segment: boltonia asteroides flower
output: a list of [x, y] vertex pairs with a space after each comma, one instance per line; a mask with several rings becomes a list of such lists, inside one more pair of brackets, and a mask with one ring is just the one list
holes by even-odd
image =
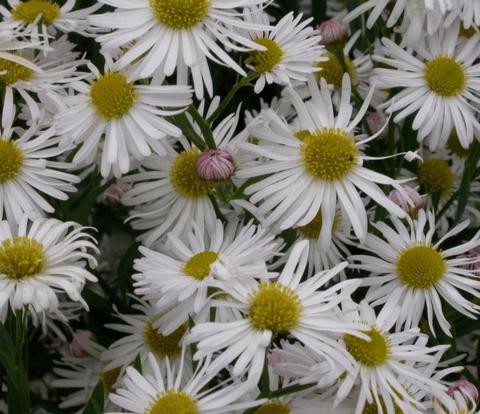
[[47, 201], [44, 195], [63, 201], [68, 199], [68, 193], [77, 191], [72, 184], [80, 181], [80, 177], [61, 171], [72, 169], [71, 163], [55, 161], [55, 157], [61, 155], [70, 148], [59, 148], [59, 138], [55, 136], [55, 128], [41, 129], [35, 122], [26, 131], [13, 126], [15, 118], [14, 108], [4, 106], [2, 116], [2, 126], [0, 130], [0, 219], [5, 218], [13, 226], [17, 224], [25, 213], [33, 219], [55, 211], [53, 206]]
[[88, 310], [87, 304], [81, 296], [81, 292], [87, 280], [94, 282], [98, 280], [85, 268], [86, 262], [92, 267], [97, 264], [91, 253], [98, 252], [93, 237], [86, 233], [84, 228], [73, 222], [64, 222], [54, 219], [37, 219], [30, 223], [25, 215], [18, 225], [11, 229], [6, 221], [0, 222], [0, 312], [5, 313], [8, 302], [13, 310], [29, 306], [31, 310], [37, 313], [57, 310], [59, 306], [58, 291], [64, 291], [72, 301], [80, 302]]
[[236, 222], [230, 222], [225, 228], [221, 221], [217, 220], [212, 228], [207, 227], [202, 233], [195, 224], [192, 232], [184, 237], [180, 237], [172, 233], [167, 234], [167, 248], [161, 253], [142, 246], [139, 251], [145, 256], [137, 260], [134, 267], [139, 273], [133, 276], [135, 293], [156, 301], [159, 309], [165, 313], [159, 321], [163, 328], [162, 332], [168, 334], [189, 320], [189, 316], [194, 319], [206, 306], [210, 288], [216, 287], [215, 280], [223, 280], [233, 278], [263, 278], [274, 277], [269, 272], [265, 263], [273, 258], [279, 250], [279, 242], [263, 228], [250, 223], [244, 226]]
[[349, 363], [338, 347], [334, 336], [339, 333], [347, 333], [356, 334], [355, 325], [346, 325], [339, 322], [337, 305], [348, 297], [359, 286], [360, 280], [351, 280], [338, 283], [326, 290], [319, 290], [347, 265], [345, 261], [332, 269], [318, 274], [301, 283], [308, 257], [308, 242], [302, 241], [296, 244], [280, 276], [274, 281], [257, 281], [252, 279], [230, 280], [225, 283], [219, 283], [219, 287], [227, 294], [227, 299], [219, 302], [218, 306], [230, 306], [239, 310], [244, 318], [224, 323], [200, 323], [193, 327], [186, 340], [190, 342], [197, 342], [197, 352], [193, 359], [198, 359], [220, 352], [209, 368], [211, 372], [218, 371], [235, 361], [233, 368], [233, 375], [238, 376], [247, 371], [249, 380], [254, 385], [259, 380], [264, 362], [266, 350], [274, 336], [278, 334], [290, 335], [340, 364], [349, 370]]
[[296, 130], [292, 131], [291, 126], [272, 111], [263, 112], [264, 124], [259, 122], [251, 128], [251, 134], [262, 141], [257, 145], [243, 143], [245, 150], [262, 157], [256, 165], [238, 169], [237, 176], [246, 178], [270, 175], [245, 188], [251, 202], [257, 204], [260, 217], [266, 216], [264, 224], [271, 225], [280, 230], [309, 224], [321, 210], [322, 217], [321, 242], [330, 242], [336, 213], [339, 205], [343, 216], [349, 219], [358, 238], [364, 238], [367, 233], [367, 219], [366, 210], [357, 188], [393, 214], [403, 217], [407, 214], [387, 197], [377, 184], [391, 185], [402, 191], [397, 181], [363, 166], [364, 160], [373, 159], [362, 154], [360, 147], [378, 136], [380, 132], [370, 137], [355, 134], [355, 129], [366, 112], [374, 89], [372, 89], [357, 115], [352, 119], [353, 108], [350, 102], [351, 88], [349, 77], [345, 73], [339, 110], [335, 116], [331, 95], [323, 78], [320, 89], [312, 76], [309, 82], [311, 99], [304, 103], [295, 91], [290, 90], [291, 99], [297, 111]]
[[397, 112], [393, 121], [398, 122], [415, 113], [412, 129], [418, 130], [418, 139], [422, 140], [429, 135], [439, 136], [439, 143], [445, 143], [454, 128], [463, 147], [466, 149], [480, 129], [480, 125], [476, 118], [474, 107], [480, 103], [480, 64], [475, 64], [480, 48], [480, 34], [476, 34], [465, 42], [460, 41], [457, 24], [424, 39], [426, 44], [421, 43], [413, 46], [413, 54], [384, 37], [381, 51], [384, 56], [374, 55], [375, 60], [390, 68], [376, 68], [373, 83], [383, 88], [404, 88], [386, 105], [388, 112]]
[[366, 300], [374, 305], [383, 305], [386, 309], [398, 305], [400, 310], [396, 315], [397, 327], [405, 326], [408, 328], [418, 326], [425, 307], [431, 332], [435, 332], [433, 321], [437, 321], [444, 332], [450, 335], [450, 323], [446, 320], [442, 307], [442, 299], [459, 312], [473, 319], [479, 312], [480, 306], [471, 302], [461, 294], [464, 293], [479, 298], [480, 281], [475, 270], [469, 270], [466, 265], [475, 263], [478, 259], [474, 257], [458, 257], [480, 246], [480, 232], [469, 241], [444, 249], [440, 247], [447, 239], [459, 234], [468, 226], [469, 222], [465, 221], [454, 227], [436, 242], [432, 239], [435, 232], [435, 219], [432, 213], [420, 210], [416, 221], [407, 216], [407, 225], [395, 218], [391, 218], [393, 227], [381, 222], [373, 225], [382, 234], [381, 238], [370, 233], [362, 247], [375, 255], [353, 255], [352, 260], [359, 262], [355, 267], [371, 272], [371, 276], [362, 280], [364, 284], [371, 287], [367, 293]]
[[243, 51], [263, 48], [248, 38], [239, 34], [240, 29], [266, 30], [270, 27], [246, 22], [240, 18], [240, 8], [262, 5], [268, 0], [235, 0], [231, 1], [217, 0], [136, 0], [134, 4], [125, 0], [100, 0], [106, 4], [117, 8], [114, 12], [91, 16], [91, 23], [103, 29], [115, 29], [114, 31], [97, 37], [105, 53], [110, 53], [126, 43], [133, 42], [132, 46], [117, 62], [120, 69], [138, 60], [136, 74], [141, 78], [150, 77], [155, 71], [161, 76], [171, 76], [177, 68], [178, 84], [187, 84], [187, 68], [191, 70], [195, 91], [198, 98], [202, 100], [204, 86], [211, 96], [213, 92], [213, 84], [207, 58], [230, 68], [245, 76], [243, 69], [226, 53], [222, 47]]
[[102, 74], [91, 64], [87, 64], [93, 73], [88, 80], [75, 82], [71, 86], [78, 94], [65, 97], [58, 97], [59, 112], [56, 118], [56, 128], [63, 137], [64, 145], [83, 144], [72, 160], [77, 163], [91, 163], [99, 149], [100, 143], [104, 142], [100, 169], [102, 176], [107, 177], [113, 168], [113, 172], [118, 175], [129, 172], [130, 168], [130, 157], [140, 160], [154, 152], [162, 155], [166, 154], [169, 145], [166, 141], [167, 136], [180, 136], [181, 130], [163, 118], [181, 112], [191, 103], [191, 89], [185, 86], [162, 86], [146, 85], [135, 83], [136, 79], [129, 74], [111, 67]]

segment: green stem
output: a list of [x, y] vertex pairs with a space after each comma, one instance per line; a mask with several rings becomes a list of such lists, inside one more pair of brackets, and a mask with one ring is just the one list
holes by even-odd
[[180, 128], [185, 136], [201, 150], [205, 150], [205, 144], [201, 137], [198, 135], [190, 123], [190, 122], [184, 113], [177, 115], [172, 117], [173, 122]]
[[212, 149], [216, 149], [216, 144], [214, 138], [211, 127], [198, 111], [192, 104], [188, 110], [188, 111], [199, 126], [201, 131], [202, 131], [203, 137], [208, 147]]
[[233, 87], [219, 106], [214, 112], [207, 120], [208, 123], [212, 124], [221, 116], [240, 89], [247, 86], [252, 86], [251, 82], [256, 79], [260, 75], [252, 72], [245, 77], [239, 80]]

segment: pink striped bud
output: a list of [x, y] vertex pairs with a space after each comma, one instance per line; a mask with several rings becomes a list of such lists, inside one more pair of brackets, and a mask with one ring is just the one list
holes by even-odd
[[426, 198], [420, 194], [413, 188], [406, 185], [403, 188], [405, 192], [413, 203], [413, 207], [409, 202], [398, 190], [391, 191], [389, 195], [389, 199], [399, 206], [405, 211], [410, 214], [417, 212], [419, 210], [424, 208], [426, 203]]
[[348, 35], [347, 27], [341, 22], [335, 19], [331, 19], [323, 22], [317, 27], [321, 35], [321, 43], [328, 46], [333, 45], [340, 43], [344, 43], [347, 39]]
[[202, 178], [209, 181], [213, 181], [228, 180], [233, 174], [237, 166], [233, 151], [226, 147], [225, 148], [215, 149], [207, 149], [197, 158], [197, 173]]

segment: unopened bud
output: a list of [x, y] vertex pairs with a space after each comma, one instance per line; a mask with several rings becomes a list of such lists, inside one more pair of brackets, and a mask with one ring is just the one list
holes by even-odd
[[414, 189], [408, 186], [403, 186], [403, 189], [409, 198], [411, 202], [398, 190], [391, 191], [389, 195], [389, 199], [399, 206], [405, 211], [410, 214], [415, 213], [419, 210], [424, 208], [426, 203], [426, 198], [420, 194]]
[[321, 35], [321, 43], [328, 46], [346, 42], [348, 35], [347, 27], [341, 22], [335, 19], [331, 19], [321, 23], [317, 28]]
[[237, 166], [233, 151], [228, 148], [222, 148], [218, 149], [207, 149], [197, 158], [197, 173], [202, 178], [209, 181], [217, 181], [229, 179], [233, 174]]
[[[381, 130], [384, 126], [387, 121], [386, 115], [382, 112], [369, 112], [366, 117], [368, 126], [372, 134], [375, 134]], [[381, 133], [383, 134], [385, 131]]]
[[69, 350], [71, 355], [76, 357], [80, 357], [84, 356], [89, 353], [85, 347], [85, 343], [94, 339], [94, 335], [91, 331], [87, 330], [76, 330], [72, 340], [69, 344]]
[[459, 380], [450, 386], [447, 391], [448, 396], [454, 400], [457, 409], [452, 413], [452, 411], [447, 411], [443, 405], [438, 400], [434, 400], [433, 406], [436, 413], [439, 414], [466, 414], [475, 413], [477, 409], [477, 404], [479, 396], [479, 392], [475, 385], [466, 380]]

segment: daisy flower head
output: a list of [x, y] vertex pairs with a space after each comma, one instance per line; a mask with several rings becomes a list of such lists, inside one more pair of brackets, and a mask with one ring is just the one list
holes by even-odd
[[108, 177], [112, 170], [117, 176], [129, 172], [131, 165], [131, 157], [139, 161], [153, 152], [163, 155], [167, 154], [167, 137], [171, 136], [178, 137], [181, 133], [180, 129], [167, 121], [164, 117], [182, 112], [191, 102], [191, 89], [185, 86], [140, 85], [129, 73], [108, 65], [103, 74], [96, 67], [88, 62], [88, 66], [92, 73], [88, 79], [72, 83], [71, 86], [77, 94], [56, 99], [59, 109], [55, 124], [58, 131], [63, 138], [62, 143], [66, 145], [78, 144], [82, 145], [72, 161], [76, 163], [83, 163], [91, 161], [97, 153], [99, 146], [103, 144], [100, 170], [103, 177]]
[[205, 307], [212, 288], [216, 287], [215, 280], [222, 280], [252, 278], [264, 279], [275, 276], [267, 270], [266, 262], [271, 260], [280, 251], [280, 243], [262, 227], [250, 223], [243, 225], [236, 220], [224, 225], [217, 219], [212, 228], [208, 227], [202, 232], [195, 223], [191, 232], [183, 237], [170, 232], [167, 236], [167, 248], [162, 252], [152, 250], [142, 246], [138, 248], [144, 257], [135, 261], [134, 268], [138, 273], [133, 276], [135, 293], [156, 301], [159, 310], [165, 312], [159, 321], [163, 328], [163, 333], [168, 334], [188, 321], [190, 316], [194, 320]]
[[[123, 204], [136, 207], [130, 212], [130, 218], [133, 228], [144, 232], [139, 238], [147, 247], [152, 245], [171, 231], [177, 234], [181, 234], [192, 230], [194, 221], [202, 233], [205, 228], [215, 228], [216, 214], [210, 195], [214, 190], [215, 180], [208, 179], [198, 167], [206, 150], [202, 151], [191, 144], [182, 136], [178, 141], [179, 153], [170, 147], [166, 156], [151, 155], [144, 160], [139, 173], [125, 177], [126, 182], [132, 183], [132, 189], [126, 192], [122, 199]], [[213, 139], [217, 148], [229, 150], [231, 157], [236, 165], [242, 165], [251, 158], [250, 154], [243, 154], [240, 150], [241, 144], [247, 140], [248, 136], [245, 132], [235, 133], [239, 120], [240, 111], [225, 117], [212, 131]], [[210, 117], [218, 101], [206, 112], [206, 118]], [[236, 173], [231, 177], [233, 181], [237, 181], [238, 177]], [[193, 124], [195, 130], [201, 133], [197, 124]], [[199, 112], [204, 113], [201, 105]], [[179, 214], [170, 214], [174, 210]]]
[[111, 344], [107, 351], [102, 353], [101, 358], [105, 366], [105, 370], [121, 369], [122, 373], [126, 367], [133, 364], [138, 356], [143, 366], [148, 362], [148, 357], [149, 353], [153, 354], [164, 369], [166, 359], [177, 362], [181, 354], [182, 339], [187, 330], [187, 324], [181, 324], [174, 330], [167, 335], [161, 333], [162, 324], [160, 319], [162, 315], [158, 311], [152, 303], [134, 297], [135, 301], [131, 308], [137, 313], [127, 314], [122, 314], [117, 311], [116, 316], [122, 323], [107, 324], [106, 327], [113, 330], [124, 334], [124, 336]]
[[59, 148], [60, 139], [56, 136], [54, 127], [41, 128], [35, 123], [25, 130], [14, 126], [15, 118], [15, 107], [9, 107], [5, 104], [2, 115], [2, 124], [0, 130], [0, 219], [6, 219], [13, 228], [20, 222], [25, 213], [32, 219], [36, 219], [56, 210], [47, 200], [45, 196], [64, 201], [68, 199], [68, 194], [77, 191], [73, 184], [80, 182], [80, 178], [63, 170], [72, 170], [72, 163], [55, 161], [55, 157], [62, 155], [72, 148]]
[[111, 401], [130, 414], [172, 414], [176, 413], [189, 414], [221, 414], [234, 412], [234, 410], [243, 410], [261, 404], [264, 400], [241, 402], [237, 401], [249, 390], [244, 383], [229, 381], [216, 388], [207, 388], [213, 377], [208, 374], [209, 360], [205, 360], [200, 363], [194, 373], [186, 378], [183, 371], [183, 363], [178, 366], [171, 366], [168, 360], [166, 369], [161, 369], [153, 354], [149, 354], [147, 371], [152, 374], [143, 375], [132, 367], [128, 367], [122, 381], [122, 388], [117, 389], [110, 397]]
[[31, 222], [25, 215], [15, 229], [11, 229], [6, 221], [0, 222], [0, 309], [5, 310], [9, 302], [12, 310], [21, 309], [28, 305], [34, 313], [41, 313], [47, 311], [53, 311], [59, 308], [58, 292], [65, 292], [72, 301], [81, 303], [88, 310], [88, 305], [80, 295], [86, 281], [95, 282], [96, 278], [86, 267], [87, 262], [90, 267], [94, 267], [97, 263], [91, 253], [98, 253], [95, 240], [92, 236], [85, 232], [85, 228], [73, 222], [64, 222], [54, 219], [37, 219]]
[[7, 25], [21, 36], [36, 41], [40, 40], [46, 42], [59, 31], [64, 33], [75, 32], [87, 35], [86, 30], [88, 27], [88, 16], [92, 13], [100, 8], [102, 4], [95, 4], [90, 7], [78, 10], [73, 10], [76, 2], [73, 0], [67, 0], [61, 5], [54, 1], [50, 0], [7, 0], [8, 7], [0, 7], [0, 14], [3, 18], [0, 24], [0, 31], [3, 25]]
[[133, 42], [132, 46], [117, 62], [119, 69], [135, 62], [136, 72], [139, 78], [150, 77], [155, 71], [157, 76], [171, 76], [177, 68], [177, 84], [188, 84], [187, 76], [190, 69], [197, 98], [203, 100], [204, 88], [212, 95], [213, 85], [208, 60], [230, 67], [242, 75], [246, 75], [243, 69], [225, 52], [224, 48], [241, 51], [264, 49], [249, 38], [241, 35], [241, 29], [268, 30], [269, 26], [254, 24], [241, 19], [241, 9], [265, 4], [268, 0], [238, 0], [227, 2], [220, 0], [139, 0], [133, 5], [122, 0], [104, 0], [100, 1], [116, 8], [114, 12], [95, 15], [90, 18], [91, 24], [104, 29], [114, 29], [111, 33], [98, 36], [97, 41], [101, 42], [104, 53], [109, 54], [125, 43]]
[[[309, 25], [313, 19], [307, 19], [302, 21], [303, 15], [294, 16], [293, 12], [286, 15], [268, 32], [253, 29], [248, 32], [248, 36], [256, 43], [264, 47], [265, 50], [253, 50], [245, 61], [247, 68], [259, 75], [255, 85], [254, 91], [259, 94], [264, 88], [266, 84], [276, 83], [282, 85], [290, 85], [292, 80], [306, 82], [309, 75], [319, 70], [312, 62], [317, 62], [322, 60], [323, 47], [320, 43], [321, 38], [318, 32]], [[259, 7], [255, 11], [245, 10], [245, 20], [251, 23], [252, 28], [257, 24], [264, 26], [269, 24], [270, 17]]]
[[51, 58], [47, 55], [41, 54], [35, 54], [33, 49], [25, 49], [20, 52], [16, 51], [0, 54], [0, 84], [5, 90], [4, 106], [13, 108], [14, 102], [14, 91], [18, 93], [22, 99], [28, 106], [32, 119], [36, 120], [40, 119], [42, 113], [39, 104], [33, 97], [39, 93], [52, 93], [55, 91], [59, 94], [64, 95], [66, 90], [71, 82], [79, 79], [85, 75], [77, 69], [86, 61], [80, 59], [76, 59], [76, 53], [71, 52], [67, 55], [63, 54], [61, 55], [53, 54]]
[[320, 240], [326, 244], [330, 241], [336, 213], [339, 207], [343, 216], [349, 220], [357, 237], [363, 239], [367, 233], [367, 214], [357, 188], [393, 214], [404, 217], [406, 213], [386, 196], [376, 183], [400, 188], [397, 181], [364, 167], [362, 162], [371, 158], [362, 154], [361, 147], [367, 142], [375, 138], [380, 132], [370, 137], [356, 134], [356, 128], [367, 110], [373, 90], [369, 94], [358, 114], [352, 119], [353, 108], [350, 102], [351, 86], [349, 76], [344, 74], [340, 106], [336, 115], [329, 90], [323, 79], [320, 90], [315, 79], [310, 78], [309, 83], [311, 99], [304, 103], [294, 90], [288, 91], [298, 115], [295, 125], [297, 130], [292, 131], [291, 126], [272, 111], [263, 112], [265, 123], [259, 123], [252, 127], [250, 133], [261, 140], [259, 145], [243, 144], [245, 150], [262, 157], [261, 162], [244, 169], [240, 166], [237, 176], [243, 178], [269, 176], [247, 187], [246, 192], [252, 203], [257, 204], [260, 216], [265, 216], [264, 224], [280, 230], [307, 225], [321, 212], [322, 220]]
[[[357, 383], [360, 384], [355, 413], [382, 412], [386, 414], [395, 414], [399, 412], [413, 414], [425, 413], [425, 405], [417, 398], [420, 394], [419, 390], [434, 396], [449, 407], [454, 407], [453, 402], [446, 393], [446, 387], [422, 371], [437, 363], [442, 354], [448, 349], [448, 345], [441, 345], [434, 347], [426, 346], [429, 337], [420, 333], [418, 328], [401, 331], [390, 332], [396, 320], [397, 308], [384, 308], [378, 315], [365, 301], [358, 305], [352, 302], [344, 304], [345, 317], [348, 322], [357, 322], [363, 324], [362, 332], [369, 338], [365, 339], [347, 334], [342, 339], [355, 368], [352, 372], [345, 372], [340, 378], [334, 403], [334, 407], [349, 396]], [[414, 388], [418, 393], [411, 392]]]
[[382, 55], [374, 55], [374, 60], [390, 68], [375, 68], [373, 83], [382, 88], [403, 88], [396, 96], [386, 103], [387, 112], [397, 112], [393, 120], [398, 123], [411, 114], [415, 114], [412, 128], [418, 131], [419, 142], [430, 135], [439, 138], [430, 141], [430, 149], [435, 149], [435, 144], [444, 145], [452, 131], [455, 128], [462, 146], [466, 148], [480, 129], [480, 125], [476, 118], [474, 106], [480, 102], [480, 89], [478, 85], [480, 77], [480, 64], [474, 64], [480, 45], [480, 35], [475, 35], [464, 42], [460, 42], [457, 26], [441, 30], [425, 39], [425, 43], [414, 44], [412, 52], [407, 51], [386, 38], [382, 39], [383, 47], [379, 48]]
[[480, 286], [476, 271], [467, 269], [465, 265], [475, 262], [477, 258], [459, 257], [480, 245], [480, 232], [470, 240], [454, 247], [442, 249], [441, 245], [451, 237], [460, 234], [470, 223], [465, 221], [451, 229], [436, 242], [433, 240], [436, 226], [434, 214], [420, 210], [416, 221], [407, 216], [407, 224], [395, 218], [391, 218], [392, 226], [382, 222], [372, 224], [382, 234], [381, 238], [370, 233], [361, 247], [374, 254], [352, 256], [352, 260], [357, 262], [354, 267], [371, 272], [371, 276], [363, 280], [364, 285], [371, 286], [366, 297], [367, 301], [375, 306], [380, 305], [387, 309], [398, 305], [400, 310], [396, 315], [396, 328], [404, 326], [408, 328], [418, 326], [425, 307], [431, 332], [435, 334], [434, 318], [445, 333], [450, 335], [450, 325], [443, 313], [441, 299], [459, 312], [470, 318], [476, 318], [480, 307], [467, 299], [462, 294], [480, 297], [478, 290]]
[[205, 322], [195, 325], [186, 339], [187, 342], [195, 342], [198, 350], [194, 356], [194, 360], [218, 353], [210, 368], [211, 372], [219, 371], [234, 361], [233, 375], [237, 376], [248, 371], [248, 381], [253, 384], [257, 383], [262, 371], [266, 351], [272, 339], [278, 334], [287, 335], [300, 341], [349, 369], [348, 362], [343, 354], [338, 348], [335, 336], [342, 332], [356, 333], [355, 326], [342, 324], [337, 315], [337, 305], [351, 294], [359, 286], [360, 280], [351, 280], [338, 283], [323, 291], [319, 290], [347, 265], [345, 261], [330, 270], [319, 273], [301, 283], [308, 259], [308, 242], [300, 241], [296, 245], [279, 277], [274, 281], [257, 281], [253, 279], [229, 280], [225, 283], [219, 283], [219, 287], [227, 294], [227, 299], [218, 305], [239, 309], [240, 313], [237, 320], [222, 323], [212, 322]]

